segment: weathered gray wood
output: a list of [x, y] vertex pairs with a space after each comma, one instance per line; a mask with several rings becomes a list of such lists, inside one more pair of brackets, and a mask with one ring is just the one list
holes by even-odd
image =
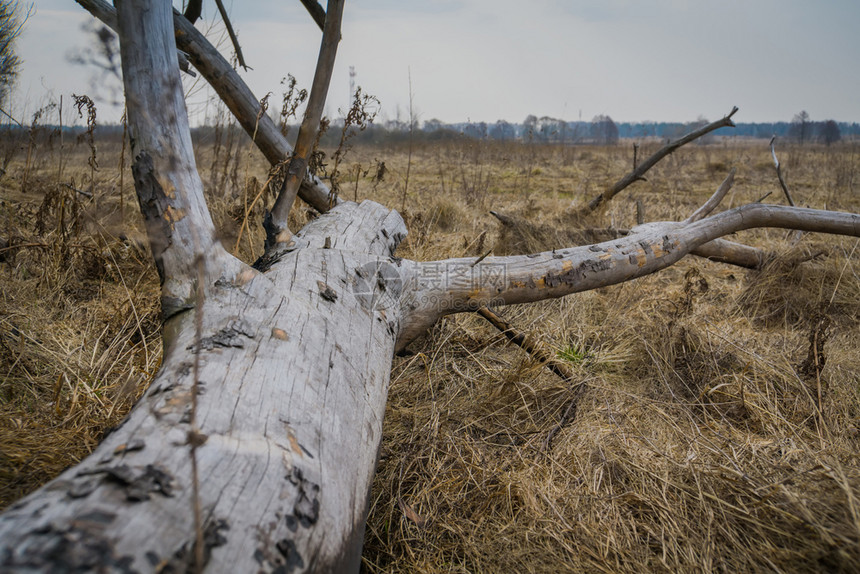
[[[379, 262], [398, 265], [388, 256], [406, 231], [401, 219], [384, 207], [368, 202], [342, 205], [305, 228], [300, 235], [309, 246], [286, 254], [266, 275], [249, 269], [207, 283], [196, 423], [205, 440], [197, 449], [200, 501], [205, 520], [207, 572], [275, 571], [358, 572], [368, 493], [376, 461], [398, 320], [384, 298], [398, 295], [393, 282], [382, 292], [372, 272]], [[195, 343], [193, 314], [183, 312], [166, 325], [172, 341], [157, 379], [126, 421], [82, 463], [10, 508], [0, 519], [0, 571], [122, 570], [151, 571], [170, 563], [173, 571], [188, 571], [194, 539], [188, 437]], [[337, 249], [319, 247], [337, 230]]]
[[[124, 0], [117, 5], [129, 106], [129, 121], [136, 138], [136, 185], [144, 212], [156, 221], [147, 227], [152, 242], [165, 241], [154, 253], [165, 277], [164, 294], [183, 296], [166, 321], [164, 363], [149, 391], [124, 422], [84, 462], [16, 504], [0, 517], [0, 572], [111, 571], [194, 571], [193, 558], [199, 554], [212, 572], [289, 571], [358, 571], [369, 488], [380, 438], [394, 340], [399, 327], [397, 317], [384, 313], [389, 300], [400, 295], [395, 281], [385, 286], [373, 275], [380, 261], [398, 263], [389, 257], [407, 230], [398, 214], [371, 202], [343, 205], [305, 227], [297, 237], [302, 248], [280, 254], [264, 275], [233, 259], [214, 241], [191, 150], [177, 76], [169, 2]], [[194, 261], [205, 252], [202, 297], [192, 287], [197, 278]], [[195, 529], [195, 508], [202, 510], [202, 533]], [[199, 480], [192, 484], [195, 462]]]
[[[209, 572], [269, 571], [283, 564], [314, 571], [357, 571], [366, 501], [379, 441], [392, 352], [409, 337], [441, 315], [495, 300], [506, 304], [548, 298], [629, 279], [669, 266], [695, 245], [712, 241], [719, 233], [765, 225], [860, 235], [860, 216], [758, 205], [746, 206], [691, 224], [651, 224], [625, 238], [602, 244], [521, 257], [494, 258], [473, 266], [470, 258], [422, 264], [390, 257], [405, 229], [397, 214], [370, 202], [342, 204], [298, 233], [296, 250], [282, 254], [265, 275], [246, 268], [207, 283], [197, 423], [205, 438], [198, 450]], [[188, 567], [194, 537], [189, 483], [188, 414], [192, 384], [191, 358], [196, 345], [191, 313], [182, 313], [166, 325], [172, 344], [158, 378], [131, 416], [85, 462], [12, 507], [0, 520], [0, 566], [9, 571], [49, 571], [59, 563], [73, 566], [148, 569], [167, 562], [179, 569]]]
[[[860, 215], [760, 205], [745, 206], [696, 221], [647, 224], [634, 229], [632, 235], [604, 243], [525, 256], [418, 263], [392, 257], [406, 230], [400, 215], [374, 203], [342, 203], [301, 230], [290, 247], [261, 262], [259, 272], [228, 256], [214, 240], [193, 161], [176, 66], [169, 1], [119, 0], [119, 24], [130, 119], [136, 139], [136, 184], [168, 298], [174, 308], [164, 327], [167, 346], [162, 367], [149, 390], [121, 426], [108, 436], [90, 457], [0, 514], [0, 572], [189, 572], [358, 571], [367, 499], [381, 435], [392, 353], [444, 314], [475, 309], [486, 304], [511, 304], [545, 299], [629, 280], [669, 266], [693, 250], [735, 230], [769, 226], [860, 236]], [[195, 531], [195, 506], [202, 510], [202, 532]], [[203, 256], [204, 272], [198, 276], [194, 262]], [[192, 483], [192, 459], [198, 470], [197, 489]], [[205, 563], [193, 564], [195, 554]]]
[[696, 248], [690, 252], [694, 255], [699, 256], [716, 262], [729, 264], [751, 269], [759, 269], [767, 259], [768, 255], [761, 249], [723, 239], [715, 239]]
[[203, 186], [196, 167], [177, 62], [175, 44], [170, 36], [160, 37], [161, 32], [172, 29], [171, 11], [155, 10], [135, 11], [134, 0], [125, 0], [117, 4], [128, 9], [118, 11], [117, 25], [121, 40], [120, 46], [127, 110], [132, 156], [132, 168], [139, 205], [144, 216], [151, 249], [162, 280], [162, 304], [165, 317], [193, 305], [194, 261], [198, 254], [204, 254], [214, 264], [223, 264], [229, 256], [215, 240], [214, 226], [203, 197]]
[[691, 223], [702, 219], [714, 211], [732, 187], [736, 173], [736, 168], [733, 168], [712, 196], [700, 207], [683, 222], [686, 223]]
[[428, 328], [441, 316], [462, 311], [474, 311], [481, 307], [534, 302], [629, 281], [668, 267], [696, 249], [727, 234], [758, 227], [777, 227], [860, 237], [860, 215], [856, 214], [758, 204], [748, 204], [693, 222], [659, 222], [636, 226], [628, 236], [602, 243], [521, 256], [487, 257], [478, 262], [473, 258], [458, 258], [432, 262], [410, 263], [409, 290], [402, 301], [405, 320], [397, 345], [398, 350]]

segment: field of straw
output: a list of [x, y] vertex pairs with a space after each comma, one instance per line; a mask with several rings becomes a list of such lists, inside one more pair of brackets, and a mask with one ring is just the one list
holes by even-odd
[[[478, 314], [447, 317], [395, 359], [378, 469], [372, 493], [363, 555], [366, 572], [860, 572], [860, 251], [857, 239], [759, 229], [731, 238], [762, 248], [770, 257], [763, 270], [751, 271], [690, 256], [672, 268], [646, 278], [557, 300], [495, 310], [573, 376], [565, 379], [515, 345]], [[119, 422], [159, 368], [160, 358], [158, 288], [120, 139], [95, 141], [96, 155], [86, 142], [44, 137], [7, 144], [0, 195], [0, 507], [4, 507], [87, 455], [106, 431]], [[684, 219], [712, 193], [733, 166], [737, 181], [723, 208], [759, 200], [784, 204], [767, 143], [729, 141], [683, 147], [596, 214], [583, 219], [576, 209], [632, 168], [630, 142], [609, 148], [563, 147], [456, 140], [414, 145], [357, 144], [340, 163], [336, 177], [343, 197], [374, 200], [402, 210], [410, 231], [398, 255], [419, 260], [529, 252], [594, 240], [600, 229], [633, 227], [638, 199], [648, 221]], [[265, 162], [247, 141], [227, 130], [198, 144], [198, 163], [223, 243], [249, 262], [262, 253], [262, 209], [271, 203]], [[846, 142], [832, 146], [777, 147], [788, 184], [798, 205], [860, 213], [860, 144]], [[513, 223], [503, 228], [490, 210], [509, 216]], [[292, 214], [298, 223], [311, 216], [301, 205]], [[651, 154], [660, 144], [644, 142], [639, 157]]]

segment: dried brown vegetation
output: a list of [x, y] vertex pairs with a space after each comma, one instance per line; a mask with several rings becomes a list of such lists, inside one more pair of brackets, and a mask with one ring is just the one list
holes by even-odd
[[[858, 463], [860, 399], [860, 253], [856, 239], [756, 229], [738, 239], [766, 250], [773, 257], [762, 270], [748, 271], [691, 257], [663, 272], [630, 283], [500, 312], [506, 319], [556, 351], [576, 377], [566, 381], [541, 366], [475, 314], [446, 317], [394, 362], [385, 431], [365, 539], [364, 565], [368, 572], [426, 572], [855, 571], [860, 569], [860, 470]], [[0, 267], [0, 506], [5, 506], [86, 455], [144, 388], [159, 364], [158, 284], [137, 216], [120, 217], [119, 146], [99, 146], [98, 171], [92, 170], [88, 145], [48, 148], [45, 142], [27, 158], [14, 156], [0, 182], [2, 199]], [[604, 238], [590, 235], [608, 227], [628, 228], [635, 224], [637, 198], [644, 204], [647, 220], [684, 219], [710, 195], [731, 167], [739, 169], [727, 206], [754, 201], [769, 191], [782, 200], [766, 142], [730, 142], [682, 148], [588, 222], [574, 219], [576, 208], [631, 169], [631, 147], [555, 147], [462, 140], [414, 145], [410, 165], [407, 147], [355, 145], [339, 182], [347, 195], [399, 206], [410, 172], [405, 214], [411, 233], [400, 248], [401, 256], [421, 260], [533, 251]], [[225, 128], [226, 139], [199, 145], [198, 164], [209, 167], [208, 200], [226, 246], [253, 262], [263, 242], [262, 209], [271, 206], [266, 163], [249, 144]], [[860, 157], [854, 144], [786, 149], [780, 157], [797, 204], [857, 212]], [[489, 210], [512, 215], [529, 223], [502, 231]], [[584, 386], [574, 419], [558, 426], [580, 384]], [[91, 199], [63, 184], [76, 181], [94, 190]], [[299, 225], [311, 215], [297, 206], [291, 215]], [[651, 153], [659, 143], [643, 143], [640, 155]], [[548, 434], [557, 430], [549, 450], [543, 449]], [[384, 159], [385, 178], [373, 178]], [[127, 173], [125, 200], [133, 198]]]

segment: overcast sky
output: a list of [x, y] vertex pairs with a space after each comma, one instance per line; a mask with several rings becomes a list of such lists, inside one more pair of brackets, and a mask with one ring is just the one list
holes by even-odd
[[[347, 0], [342, 35], [327, 111], [333, 117], [348, 104], [350, 65], [355, 67], [357, 85], [380, 99], [386, 117], [408, 117], [410, 72], [414, 107], [422, 120], [437, 118], [445, 122], [506, 120], [520, 123], [529, 114], [574, 120], [606, 113], [617, 121], [692, 121], [701, 115], [714, 120], [738, 106], [737, 122], [789, 121], [803, 109], [815, 120], [860, 121], [860, 3], [856, 0], [429, 0]], [[91, 17], [72, 0], [39, 0], [16, 48], [23, 62], [14, 111], [26, 118], [37, 106], [71, 93], [89, 93], [97, 102], [102, 120], [116, 120], [122, 111], [109, 103], [111, 83], [93, 69], [70, 63], [69, 56], [93, 43], [83, 26]], [[258, 97], [270, 91], [279, 99], [281, 78], [292, 72], [302, 86], [310, 87], [321, 33], [297, 0], [226, 0], [251, 72], [241, 72]], [[206, 0], [200, 30], [216, 24], [213, 38], [219, 37], [215, 2]], [[207, 108], [195, 104], [190, 110], [200, 123]], [[225, 41], [221, 51], [231, 51]]]

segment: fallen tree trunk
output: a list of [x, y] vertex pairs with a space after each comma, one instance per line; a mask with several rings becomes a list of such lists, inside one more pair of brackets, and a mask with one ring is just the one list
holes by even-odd
[[366, 264], [390, 255], [406, 232], [401, 217], [374, 203], [350, 204], [304, 228], [296, 237], [296, 249], [282, 251], [265, 276], [227, 254], [216, 241], [195, 165], [175, 58], [170, 3], [123, 0], [117, 12], [134, 161], [135, 185], [162, 284], [165, 352], [162, 366], [149, 391], [123, 423], [82, 463], [7, 510], [0, 520], [0, 571], [36, 571], [201, 571], [207, 563], [216, 572], [295, 570], [343, 572], [358, 570], [368, 494], [378, 448], [397, 323], [373, 306], [380, 286], [363, 282]]
[[[610, 242], [529, 256], [488, 258], [473, 267], [471, 258], [419, 263], [389, 256], [405, 230], [397, 214], [368, 201], [360, 205], [345, 203], [308, 225], [297, 237], [299, 247], [283, 256], [264, 274], [243, 267], [228, 275], [210, 269], [201, 340], [196, 341], [192, 314], [182, 312], [164, 327], [169, 344], [158, 378], [127, 420], [85, 461], [15, 505], [0, 518], [1, 564], [6, 571], [51, 571], [60, 564], [84, 568], [187, 568], [192, 561], [194, 541], [188, 439], [199, 442], [199, 495], [207, 571], [234, 572], [285, 566], [307, 571], [357, 571], [367, 498], [379, 443], [392, 354], [445, 314], [475, 309], [486, 304], [509, 304], [540, 300], [625, 281], [665, 268], [717, 235], [764, 224], [860, 236], [860, 215], [757, 205], [747, 206], [690, 224], [650, 224], [630, 236]], [[200, 356], [198, 431], [190, 436], [193, 352]]]
[[[378, 450], [398, 318], [371, 307], [378, 291], [355, 292], [351, 281], [370, 286], [356, 273], [392, 251], [397, 241], [379, 241], [378, 233], [400, 238], [405, 230], [399, 217], [376, 204], [346, 205], [299, 234], [308, 246], [288, 254], [265, 275], [246, 267], [220, 277], [217, 269], [209, 270], [201, 340], [196, 340], [193, 313], [181, 313], [164, 325], [167, 345], [161, 371], [133, 412], [86, 460], [8, 510], [0, 520], [0, 571], [52, 571], [86, 569], [192, 572], [195, 538], [189, 445], [194, 352], [200, 359], [196, 420], [199, 501], [208, 571], [229, 572], [272, 571], [282, 565], [290, 571], [341, 572], [358, 570], [369, 490]], [[336, 240], [333, 249], [322, 249], [327, 236]]]

